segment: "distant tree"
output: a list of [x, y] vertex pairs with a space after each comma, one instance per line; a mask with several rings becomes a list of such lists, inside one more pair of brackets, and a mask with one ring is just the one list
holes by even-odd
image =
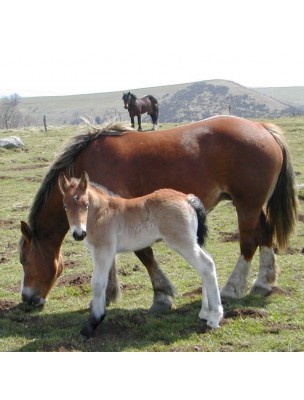
[[1, 101], [0, 106], [0, 125], [1, 129], [4, 129], [15, 128], [19, 127], [22, 120], [22, 114], [16, 110], [16, 106], [11, 102], [9, 98], [5, 98]]

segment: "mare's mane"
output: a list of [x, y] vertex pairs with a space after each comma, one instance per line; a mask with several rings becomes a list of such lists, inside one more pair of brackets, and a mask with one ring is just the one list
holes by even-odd
[[29, 215], [29, 225], [32, 231], [33, 235], [35, 235], [35, 221], [38, 213], [49, 197], [60, 172], [65, 172], [72, 176], [73, 176], [73, 165], [75, 160], [82, 151], [91, 143], [101, 136], [110, 136], [108, 135], [117, 136], [122, 135], [128, 131], [134, 131], [134, 129], [126, 125], [126, 123], [115, 122], [103, 127], [94, 126], [85, 120], [86, 125], [93, 129], [93, 132], [89, 131], [88, 133], [78, 135], [71, 138], [52, 164], [50, 167], [48, 172], [44, 178], [38, 191], [36, 194], [31, 207]]

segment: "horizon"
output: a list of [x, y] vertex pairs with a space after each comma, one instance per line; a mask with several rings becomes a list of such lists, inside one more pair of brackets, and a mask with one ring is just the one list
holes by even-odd
[[183, 85], [190, 85], [199, 82], [221, 81], [225, 82], [232, 82], [243, 87], [250, 89], [263, 89], [278, 88], [282, 89], [286, 88], [299, 88], [304, 87], [304, 85], [270, 86], [245, 86], [238, 82], [225, 79], [218, 78], [214, 79], [210, 79], [197, 81], [187, 82], [182, 82], [173, 84], [152, 86], [138, 87], [130, 89], [119, 90], [115, 90], [96, 92], [85, 93], [59, 94], [30, 95], [23, 95], [15, 91], [8, 94], [0, 94], [0, 98], [5, 98], [9, 97], [14, 94], [18, 95], [22, 98], [28, 98], [51, 97], [67, 97], [74, 96], [91, 95], [113, 93], [122, 93], [129, 90], [131, 91], [134, 90], [134, 91], [138, 90], [151, 89], [163, 87]]

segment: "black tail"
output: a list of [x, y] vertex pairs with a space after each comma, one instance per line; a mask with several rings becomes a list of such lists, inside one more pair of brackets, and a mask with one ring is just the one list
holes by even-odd
[[[154, 123], [157, 123], [159, 114], [158, 100], [153, 96], [151, 95], [146, 96], [148, 97], [151, 102], [153, 109]], [[151, 116], [152, 118], [152, 115]]]
[[197, 235], [197, 243], [202, 247], [203, 247], [206, 237], [207, 239], [208, 230], [206, 222], [206, 214], [205, 209], [202, 203], [199, 198], [192, 194], [188, 194], [187, 199], [188, 203], [192, 206], [195, 211], [197, 215], [198, 222]]

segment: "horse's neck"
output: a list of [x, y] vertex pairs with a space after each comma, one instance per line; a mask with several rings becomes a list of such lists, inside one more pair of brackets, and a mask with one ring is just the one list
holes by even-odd
[[104, 191], [91, 186], [88, 190], [89, 202], [89, 212], [91, 212], [91, 216], [94, 214], [105, 211], [110, 206], [108, 206], [110, 195], [108, 194]]
[[69, 227], [65, 212], [62, 205], [62, 196], [59, 191], [53, 190], [53, 191], [48, 199], [35, 216], [34, 221], [34, 227], [32, 227], [34, 231], [35, 238], [41, 243], [47, 243], [44, 247], [48, 247], [52, 251], [58, 252], [60, 248], [64, 238], [69, 228]]

